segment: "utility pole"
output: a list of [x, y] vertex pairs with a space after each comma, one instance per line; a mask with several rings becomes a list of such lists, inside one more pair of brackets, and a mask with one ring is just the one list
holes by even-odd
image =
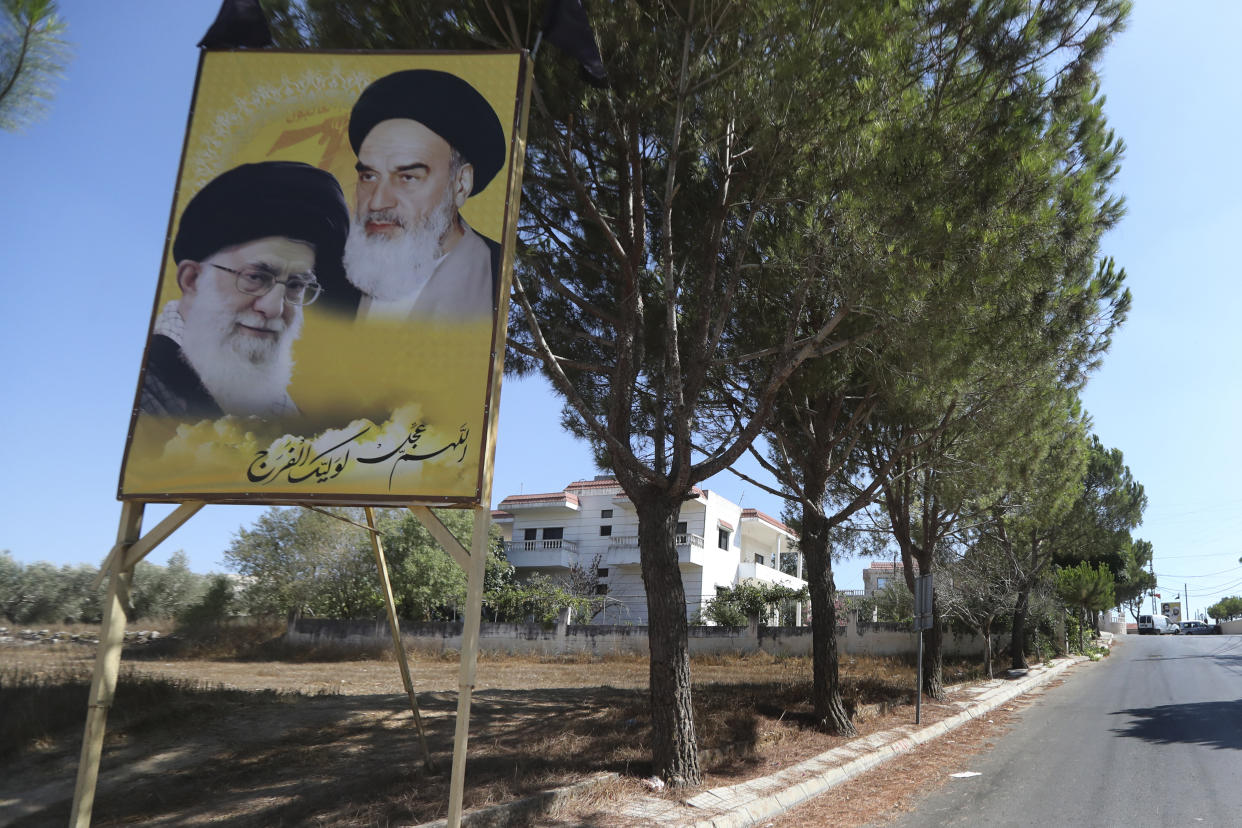
[[[1151, 599], [1152, 605], [1151, 612], [1153, 615], [1157, 614], [1157, 595], [1156, 590], [1157, 587], [1153, 587], [1151, 594]], [[1155, 582], [1154, 567], [1154, 560], [1149, 560], [1149, 572], [1151, 573], [1153, 582]]]

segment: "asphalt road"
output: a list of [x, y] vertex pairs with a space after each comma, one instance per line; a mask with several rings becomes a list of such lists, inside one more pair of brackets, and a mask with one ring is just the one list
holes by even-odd
[[933, 826], [1122, 826], [1126, 828], [1242, 825], [1242, 636], [1126, 636], [1102, 663], [1078, 665], [1061, 686], [1050, 688], [1025, 709], [1014, 728], [991, 751], [973, 756], [965, 763], [980, 776], [953, 780], [919, 803], [915, 812], [889, 825], [898, 828]]

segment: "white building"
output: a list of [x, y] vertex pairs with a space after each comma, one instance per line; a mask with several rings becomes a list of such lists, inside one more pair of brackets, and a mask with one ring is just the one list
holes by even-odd
[[[598, 594], [609, 596], [605, 610], [594, 618], [596, 623], [647, 623], [646, 597], [641, 575], [636, 511], [614, 477], [598, 477], [593, 480], [576, 481], [557, 493], [509, 495], [498, 506], [507, 517], [498, 517], [507, 537], [506, 555], [521, 576], [542, 573], [554, 577], [567, 577], [572, 566], [596, 570]], [[796, 546], [797, 537], [787, 525], [755, 509], [744, 509], [711, 491], [694, 488], [694, 498], [682, 506], [676, 541], [689, 618], [696, 619], [720, 586], [731, 587], [750, 579], [783, 584], [797, 590], [804, 586], [802, 557]], [[781, 564], [797, 573], [793, 576], [782, 571]]]

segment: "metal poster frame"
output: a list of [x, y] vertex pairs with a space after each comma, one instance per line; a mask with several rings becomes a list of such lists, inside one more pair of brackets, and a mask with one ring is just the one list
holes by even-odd
[[[516, 231], [532, 69], [529, 55], [523, 50], [519, 56], [518, 91], [508, 159], [508, 175], [503, 226], [504, 240], [501, 284], [492, 329], [478, 485], [474, 497], [388, 497], [336, 495], [263, 497], [262, 493], [222, 497], [208, 493], [123, 497], [116, 541], [101, 567], [100, 578], [107, 578], [107, 590], [70, 820], [75, 828], [89, 827], [98, 780], [107, 716], [115, 695], [124, 633], [125, 613], [134, 566], [208, 503], [245, 503], [255, 505], [297, 505], [313, 509], [332, 504], [364, 507], [367, 525], [358, 527], [369, 532], [398, 662], [428, 768], [431, 760], [403, 647], [383, 549], [375, 528], [373, 506], [406, 506], [467, 573], [467, 596], [459, 672], [458, 694], [447, 823], [455, 828], [461, 824], [470, 712], [476, 673], [483, 587], [491, 519], [492, 474], [497, 434], [497, 417], [505, 348], [508, 290]], [[469, 548], [462, 545], [431, 511], [430, 505], [470, 508], [474, 514]], [[142, 528], [145, 504], [149, 502], [177, 503], [173, 512], [144, 534]], [[134, 419], [128, 435], [126, 457], [134, 434]], [[204, 56], [195, 85], [197, 98]], [[183, 148], [182, 167], [187, 163]]]
[[[525, 148], [525, 133], [532, 82], [532, 62], [524, 50], [483, 52], [421, 51], [302, 51], [265, 49], [210, 51], [201, 53], [177, 176], [177, 188], [170, 208], [169, 225], [159, 269], [161, 276], [153, 302], [149, 328], [135, 394], [134, 412], [129, 424], [118, 483], [118, 500], [151, 503], [174, 503], [194, 501], [256, 505], [296, 505], [313, 502], [321, 505], [402, 507], [411, 503], [465, 508], [485, 502], [483, 495], [487, 448], [483, 443], [492, 433], [496, 407], [491, 376], [504, 368], [495, 358], [497, 341], [503, 350]], [[356, 425], [340, 406], [333, 406], [332, 414], [319, 409], [311, 413], [316, 428], [300, 431], [303, 422], [276, 420], [276, 426], [254, 434], [249, 424], [229, 415], [196, 423], [192, 420], [180, 421], [178, 433], [163, 446], [164, 458], [175, 448], [183, 450], [181, 468], [187, 469], [185, 481], [143, 480], [164, 439], [154, 424], [161, 419], [139, 411], [142, 392], [152, 360], [152, 344], [158, 332], [161, 307], [170, 296], [169, 283], [175, 277], [174, 242], [185, 207], [209, 176], [231, 168], [236, 162], [253, 162], [259, 140], [269, 135], [259, 132], [231, 156], [219, 148], [227, 140], [228, 132], [243, 116], [256, 117], [255, 109], [266, 100], [256, 91], [256, 101], [242, 101], [233, 106], [219, 103], [219, 97], [231, 102], [233, 97], [213, 90], [212, 81], [218, 76], [237, 84], [236, 76], [249, 80], [249, 73], [234, 69], [229, 62], [264, 69], [270, 77], [263, 95], [297, 83], [281, 74], [286, 63], [267, 68], [270, 63], [283, 60], [310, 77], [314, 75], [313, 60], [335, 60], [345, 66], [332, 66], [333, 81], [351, 92], [359, 85], [358, 77], [366, 75], [357, 67], [383, 61], [373, 72], [380, 75], [408, 62], [417, 68], [443, 69], [449, 73], [470, 71], [478, 75], [498, 60], [506, 67], [517, 66], [515, 98], [500, 102], [493, 89], [489, 98], [505, 132], [507, 144], [504, 165], [491, 184], [470, 198], [463, 211], [485, 200], [486, 232], [501, 239], [499, 284], [490, 321], [491, 335], [470, 340], [472, 350], [483, 352], [471, 366], [471, 376], [478, 375], [479, 403], [479, 407], [462, 414], [471, 421], [467, 460], [478, 460], [472, 482], [445, 488], [416, 482], [423, 471], [414, 477], [414, 488], [351, 487], [322, 474], [307, 477], [305, 484], [249, 483], [244, 465], [234, 471], [236, 482], [222, 484], [217, 475], [202, 476], [196, 469], [207, 446], [214, 452], [231, 444], [228, 439], [195, 443], [201, 432], [209, 432], [208, 425], [256, 438], [269, 459], [275, 458], [281, 433], [310, 450], [300, 467], [310, 471], [316, 462], [325, 466], [333, 457], [319, 451], [330, 435], [342, 433]], [[301, 353], [302, 347], [313, 348], [318, 358], [369, 330], [361, 322], [344, 335], [334, 328], [335, 339], [305, 335], [299, 340], [293, 385], [312, 390], [320, 399], [334, 392], [316, 360]], [[356, 366], [340, 364], [330, 372], [335, 378], [365, 376], [371, 371], [381, 371], [362, 385], [391, 400], [381, 381], [393, 378], [395, 369], [384, 369], [402, 363], [379, 350], [380, 356]], [[424, 435], [418, 452], [412, 448], [397, 459], [409, 460], [426, 453], [449, 449], [460, 424], [446, 417], [437, 422], [424, 422], [433, 430]], [[440, 383], [455, 383], [462, 367], [435, 363], [417, 370], [395, 371], [401, 376], [442, 377]], [[351, 415], [375, 426], [368, 436], [376, 436], [387, 424], [395, 427], [398, 413], [388, 406], [381, 413], [393, 416], [390, 423], [382, 423], [374, 410]], [[404, 359], [426, 350], [422, 345], [430, 340], [416, 336], [399, 344]], [[344, 167], [339, 157], [330, 172], [339, 180], [345, 181]], [[363, 468], [357, 446], [353, 442], [353, 466]], [[413, 469], [434, 461], [400, 463], [401, 469]], [[349, 157], [349, 175], [353, 175], [353, 155], [347, 144], [343, 153]], [[271, 157], [281, 161], [295, 149], [283, 149]], [[336, 398], [350, 399], [358, 392], [353, 387]], [[443, 400], [433, 393], [426, 400], [442, 406]], [[353, 206], [353, 194], [346, 185], [347, 201]], [[289, 160], [301, 160], [311, 155], [289, 155]], [[184, 436], [187, 429], [197, 430], [189, 440]], [[406, 402], [425, 405], [421, 397]], [[483, 62], [471, 69], [471, 60]], [[492, 348], [489, 354], [486, 339], [491, 340]], [[338, 100], [346, 92], [336, 90]], [[317, 320], [329, 317], [325, 311]], [[323, 423], [332, 416], [331, 426]], [[307, 140], [304, 145], [318, 146]]]

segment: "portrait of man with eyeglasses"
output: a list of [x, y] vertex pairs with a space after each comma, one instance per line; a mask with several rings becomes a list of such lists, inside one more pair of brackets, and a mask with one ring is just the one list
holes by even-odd
[[182, 214], [172, 250], [181, 297], [167, 302], [156, 319], [148, 346], [138, 409], [149, 415], [211, 420], [222, 416], [281, 418], [299, 413], [288, 392], [294, 364], [293, 347], [302, 329], [303, 309], [322, 296], [321, 272], [338, 272], [349, 225], [349, 213], [339, 184], [331, 174], [304, 163], [277, 161], [240, 165], [214, 178], [191, 199]]

